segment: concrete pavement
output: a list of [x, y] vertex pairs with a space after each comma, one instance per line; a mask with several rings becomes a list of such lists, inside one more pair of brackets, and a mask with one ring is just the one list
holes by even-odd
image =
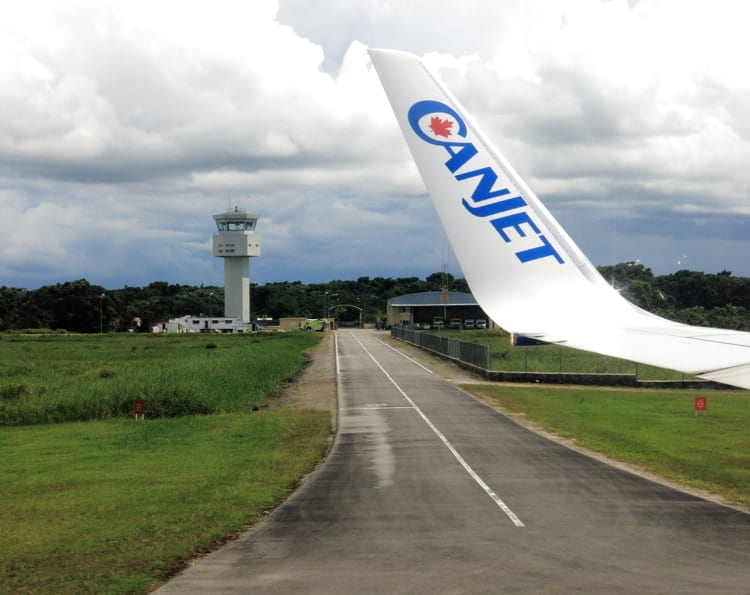
[[160, 589], [159, 593], [559, 593], [582, 592], [633, 593], [748, 593], [750, 582], [750, 515], [676, 491], [595, 461], [526, 430], [382, 342], [372, 331], [338, 331], [337, 336], [339, 376], [339, 432], [327, 462], [290, 499], [258, 527], [197, 563]]

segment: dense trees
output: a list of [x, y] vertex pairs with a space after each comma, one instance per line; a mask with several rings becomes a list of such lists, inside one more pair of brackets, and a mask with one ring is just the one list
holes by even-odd
[[[214, 316], [223, 315], [223, 287], [174, 285], [163, 282], [154, 282], [145, 287], [126, 287], [111, 291], [82, 279], [39, 288], [32, 291], [0, 286], [0, 331], [29, 328], [64, 329], [69, 331], [86, 333], [149, 329], [151, 324], [187, 314]], [[251, 291], [252, 317], [265, 316], [276, 318], [286, 316], [325, 317], [327, 312], [343, 321], [360, 319], [358, 307], [362, 309], [366, 322], [385, 317], [386, 300], [392, 296], [444, 288], [454, 291], [468, 291], [465, 281], [449, 274], [435, 273], [424, 280], [414, 277], [393, 279], [361, 277], [355, 281], [337, 280], [322, 284], [304, 284], [299, 281], [269, 283], [261, 286], [253, 285]]]
[[651, 270], [638, 263], [628, 262], [599, 268], [600, 273], [629, 300], [647, 310], [670, 319], [690, 324], [744, 330], [750, 330], [750, 278], [733, 276], [728, 270], [713, 274], [684, 270], [662, 276], [654, 276]]
[[[82, 279], [31, 290], [0, 286], [0, 331], [29, 328], [64, 329], [73, 332], [102, 332], [148, 329], [151, 324], [187, 314], [217, 316], [223, 313], [223, 287], [174, 285], [164, 282], [154, 282], [145, 287], [128, 287], [111, 291]], [[599, 268], [602, 276], [627, 298], [643, 308], [668, 318], [693, 324], [750, 330], [750, 278], [735, 277], [728, 271], [712, 274], [683, 270], [666, 276], [656, 276], [640, 263], [627, 262]], [[387, 299], [397, 295], [437, 290], [469, 291], [465, 280], [446, 273], [433, 273], [423, 280], [417, 277], [393, 278], [361, 277], [356, 280], [339, 280], [318, 284], [304, 284], [299, 281], [270, 283], [260, 286], [252, 285], [251, 296], [253, 316], [268, 316], [272, 318], [287, 316], [323, 317], [330, 313], [345, 322], [359, 320], [360, 307], [367, 323], [384, 318]]]
[[164, 321], [171, 317], [188, 313], [220, 314], [223, 309], [223, 289], [173, 285], [163, 282], [156, 282], [144, 287], [127, 287], [116, 290], [109, 290], [82, 280], [41, 287], [33, 291], [4, 287], [0, 287], [0, 331], [27, 328], [63, 329], [74, 332], [92, 333], [144, 328], [151, 322]]

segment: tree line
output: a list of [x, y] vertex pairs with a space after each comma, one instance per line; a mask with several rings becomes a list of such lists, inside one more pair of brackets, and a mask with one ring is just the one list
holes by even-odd
[[655, 276], [650, 269], [637, 262], [626, 262], [618, 264], [598, 267], [599, 273], [630, 301], [646, 310], [669, 319], [694, 325], [743, 330], [750, 330], [750, 277], [736, 277], [726, 270], [713, 274], [687, 270], [681, 270], [671, 274]]
[[[158, 281], [143, 287], [126, 287], [111, 291], [82, 279], [29, 290], [2, 286], [0, 290], [0, 331], [31, 329], [65, 330], [71, 332], [89, 333], [127, 331], [149, 331], [152, 324], [185, 315], [223, 317], [224, 287], [181, 285]], [[423, 279], [416, 277], [401, 278], [361, 277], [354, 281], [335, 280], [327, 283], [305, 284], [299, 281], [251, 284], [251, 318], [266, 317], [273, 319], [288, 316], [319, 318], [331, 315], [344, 322], [359, 321], [360, 309], [366, 322], [373, 322], [384, 318], [387, 299], [397, 295], [439, 290], [468, 291], [467, 282], [448, 273], [434, 273]]]
[[[215, 317], [223, 316], [223, 287], [181, 285], [158, 281], [145, 286], [109, 290], [82, 279], [29, 290], [2, 286], [0, 290], [0, 331], [31, 329], [47, 329], [86, 333], [149, 330], [152, 324], [188, 314]], [[750, 278], [733, 276], [729, 271], [712, 274], [683, 270], [667, 275], [655, 276], [650, 269], [634, 261], [598, 267], [604, 278], [633, 303], [658, 315], [691, 324], [750, 331]], [[395, 278], [361, 277], [356, 280], [335, 280], [327, 283], [277, 282], [251, 286], [252, 318], [295, 316], [318, 318], [331, 314], [343, 322], [358, 321], [361, 312], [366, 323], [384, 319], [387, 299], [395, 296], [426, 291], [469, 291], [465, 280], [439, 271], [421, 279], [417, 277]]]

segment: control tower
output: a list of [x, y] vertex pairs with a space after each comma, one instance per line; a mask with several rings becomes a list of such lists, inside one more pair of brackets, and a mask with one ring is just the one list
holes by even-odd
[[254, 231], [259, 217], [236, 208], [214, 216], [218, 230], [213, 236], [213, 255], [224, 259], [224, 316], [228, 318], [236, 318], [245, 323], [250, 323], [250, 293], [249, 258], [260, 256], [260, 236]]

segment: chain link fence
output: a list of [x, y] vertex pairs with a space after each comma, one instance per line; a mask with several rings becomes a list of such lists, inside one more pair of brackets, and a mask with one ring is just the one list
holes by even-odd
[[[633, 362], [624, 362], [633, 370], [606, 370], [606, 362], [615, 358], [606, 358], [551, 345], [547, 346], [519, 348], [514, 352], [508, 347], [495, 353], [495, 358], [500, 357], [504, 369], [498, 370], [492, 363], [492, 346], [443, 336], [427, 332], [396, 326], [391, 328], [391, 336], [397, 339], [450, 358], [460, 365], [490, 380], [512, 382], [524, 382], [610, 386], [629, 386], [645, 388], [728, 388], [727, 386], [697, 379], [658, 379], [639, 378], [639, 365]], [[546, 359], [536, 358], [546, 350]]]
[[487, 345], [455, 339], [401, 327], [395, 326], [391, 328], [391, 335], [395, 338], [411, 344], [455, 359], [478, 367], [485, 370], [490, 370], [491, 348]]

